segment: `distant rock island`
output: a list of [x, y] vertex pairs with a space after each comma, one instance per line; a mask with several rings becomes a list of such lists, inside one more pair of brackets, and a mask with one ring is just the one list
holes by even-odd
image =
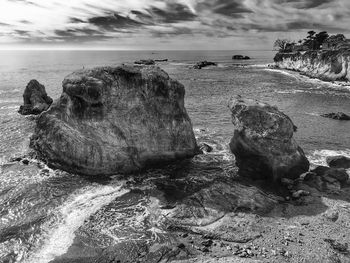
[[310, 77], [328, 81], [350, 81], [350, 40], [341, 34], [329, 36], [327, 32], [323, 31], [317, 34], [313, 31], [309, 31], [305, 40], [299, 40], [298, 44], [285, 40], [278, 39], [275, 43], [275, 48], [278, 49], [278, 53], [274, 56], [275, 67], [285, 69], [298, 71]]

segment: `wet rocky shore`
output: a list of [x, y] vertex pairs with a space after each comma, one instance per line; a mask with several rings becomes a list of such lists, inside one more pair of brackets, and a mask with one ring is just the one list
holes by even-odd
[[[52, 168], [96, 178], [106, 184], [118, 180], [126, 194], [117, 197], [88, 218], [76, 231], [73, 242], [66, 252], [51, 261], [55, 263], [86, 262], [299, 262], [346, 262], [350, 260], [348, 246], [350, 239], [349, 223], [350, 215], [350, 187], [347, 158], [327, 166], [311, 167], [301, 147], [293, 137], [298, 128], [289, 117], [275, 107], [259, 101], [239, 97], [231, 98], [227, 109], [232, 115], [232, 139], [228, 146], [236, 158], [228, 160], [217, 158], [219, 154], [215, 147], [209, 148], [211, 142], [195, 138], [191, 122], [184, 106], [185, 89], [182, 84], [170, 78], [167, 73], [153, 66], [121, 66], [80, 71], [69, 75], [63, 83], [62, 96], [38, 116], [31, 142], [34, 156]], [[101, 219], [109, 216], [112, 211], [121, 215], [110, 226], [100, 225]], [[26, 158], [14, 160], [23, 162]], [[33, 165], [29, 160], [27, 165]]]

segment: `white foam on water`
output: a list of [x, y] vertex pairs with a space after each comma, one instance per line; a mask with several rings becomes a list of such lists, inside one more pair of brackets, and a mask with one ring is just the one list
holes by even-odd
[[104, 206], [108, 204], [118, 197], [125, 194], [130, 191], [122, 188], [122, 184], [114, 186], [109, 185], [101, 186], [89, 186], [72, 195], [61, 207], [57, 208], [57, 213], [55, 223], [49, 225], [45, 231], [47, 234], [45, 235], [43, 245], [32, 255], [24, 262], [31, 263], [46, 263], [67, 252], [68, 249], [72, 244], [75, 237], [75, 232], [79, 227], [83, 225], [85, 220]]
[[338, 156], [340, 155], [345, 156], [350, 158], [350, 149], [342, 150], [328, 150], [324, 149], [322, 150], [315, 150], [312, 154], [307, 156], [311, 163], [315, 165], [320, 165], [327, 166], [326, 158], [330, 156]]

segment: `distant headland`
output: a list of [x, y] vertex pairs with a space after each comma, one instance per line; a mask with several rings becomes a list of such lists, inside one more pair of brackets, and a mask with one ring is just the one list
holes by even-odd
[[325, 31], [317, 33], [314, 31], [309, 31], [306, 38], [297, 42], [292, 41], [285, 39], [277, 39], [274, 44], [274, 48], [279, 52], [274, 56], [275, 67], [280, 68], [298, 71], [310, 77], [316, 78], [327, 81], [350, 81], [350, 39], [348, 39], [342, 34], [330, 35]]

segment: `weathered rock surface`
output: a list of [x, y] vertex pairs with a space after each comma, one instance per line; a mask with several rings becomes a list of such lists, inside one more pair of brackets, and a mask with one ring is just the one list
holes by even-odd
[[341, 156], [330, 156], [329, 158], [328, 156], [326, 160], [328, 165], [333, 168], [340, 168], [349, 169], [350, 167], [350, 159], [349, 157]]
[[211, 66], [217, 66], [217, 63], [208, 61], [202, 61], [197, 63], [192, 67], [195, 69], [200, 69], [204, 67]]
[[329, 118], [337, 120], [350, 120], [350, 116], [345, 114], [346, 113], [338, 112], [336, 113], [331, 113], [323, 114], [320, 116], [327, 118]]
[[155, 61], [151, 59], [142, 59], [144, 60], [139, 60], [134, 62], [134, 64], [143, 65], [154, 65], [155, 63]]
[[234, 60], [248, 60], [251, 58], [248, 56], [239, 55], [235, 55], [231, 58]]
[[33, 79], [27, 85], [24, 92], [23, 97], [24, 101], [24, 105], [20, 106], [20, 108], [18, 112], [23, 115], [28, 115], [32, 114], [36, 115], [41, 113], [49, 108], [53, 101], [47, 94], [44, 85], [40, 84], [37, 80]]
[[91, 175], [104, 175], [135, 172], [153, 165], [186, 158], [193, 157], [198, 151], [191, 122], [184, 106], [184, 100], [185, 90], [183, 85], [169, 77], [167, 73], [157, 67], [149, 66], [142, 67], [122, 65], [117, 67], [102, 67], [74, 72], [66, 77], [63, 82], [63, 92], [59, 100], [54, 103], [50, 109], [38, 118], [35, 132], [31, 139], [31, 147], [36, 150], [40, 158], [48, 161], [50, 165], [70, 172]]
[[299, 71], [311, 77], [318, 78], [322, 80], [331, 81], [341, 80], [344, 81], [350, 81], [350, 50], [342, 49], [344, 50], [311, 51], [308, 51], [304, 53], [299, 52], [291, 53], [277, 53], [274, 59], [276, 67], [281, 68]]
[[297, 129], [289, 117], [280, 111], [275, 107], [254, 100], [244, 99], [238, 97], [229, 101], [229, 107], [232, 113], [232, 120], [234, 127], [234, 134], [229, 146], [236, 159], [236, 163], [239, 168], [239, 174], [243, 176], [248, 176], [255, 179], [272, 178], [277, 181], [283, 178], [297, 179], [301, 173], [308, 171], [309, 163], [303, 151], [298, 145], [294, 139], [293, 134]]

